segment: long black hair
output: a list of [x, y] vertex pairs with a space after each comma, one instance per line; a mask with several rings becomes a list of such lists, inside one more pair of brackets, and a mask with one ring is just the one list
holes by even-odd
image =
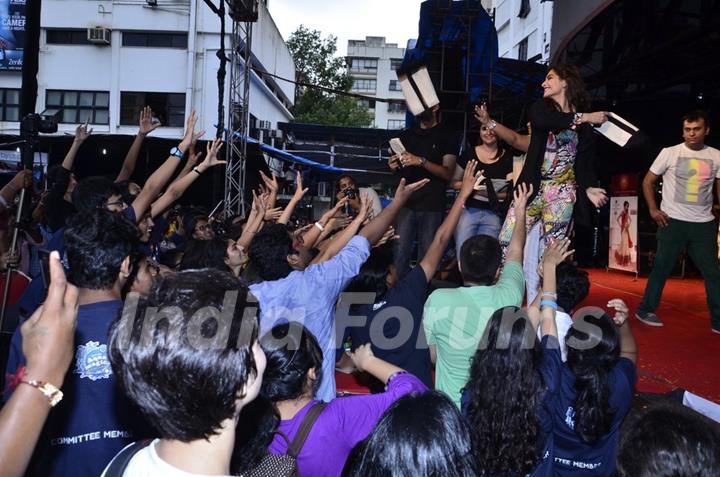
[[486, 333], [472, 361], [469, 380], [465, 390], [470, 400], [465, 413], [474, 438], [474, 449], [480, 475], [526, 475], [534, 469], [541, 458], [538, 443], [541, 434], [536, 412], [541, 403], [545, 387], [539, 371], [543, 353], [530, 321], [520, 308], [509, 306], [497, 310], [492, 314]]
[[378, 477], [382, 476], [419, 477], [441, 476], [448, 477], [473, 477], [477, 475], [473, 456], [469, 430], [453, 402], [443, 393], [436, 391], [431, 391], [424, 393], [414, 393], [404, 396], [395, 402], [384, 414], [371, 434], [354, 448], [346, 464], [342, 475], [356, 477]]
[[[610, 392], [608, 376], [620, 358], [619, 333], [611, 318], [605, 314], [599, 317], [588, 315], [582, 317], [582, 326], [576, 321], [566, 334], [566, 345], [568, 343], [567, 364], [575, 376], [574, 388], [576, 395], [573, 405], [574, 413], [574, 430], [584, 443], [593, 444], [609, 431], [616, 413], [609, 403]], [[571, 346], [570, 341], [587, 343], [596, 342], [595, 346]]]
[[179, 267], [180, 270], [184, 270], [210, 268], [223, 271], [232, 272], [225, 260], [227, 256], [227, 242], [219, 238], [215, 237], [209, 240], [190, 240], [185, 253], [182, 258]]
[[312, 383], [311, 393], [314, 397], [321, 382], [323, 357], [322, 350], [315, 336], [297, 321], [276, 326], [259, 340], [267, 361], [259, 397], [242, 409], [236, 433], [236, 442], [231, 467], [236, 474], [242, 475], [257, 465], [266, 453], [280, 422], [280, 417], [274, 404], [281, 401], [297, 399], [307, 392], [308, 374], [311, 369], [315, 371], [315, 379]]

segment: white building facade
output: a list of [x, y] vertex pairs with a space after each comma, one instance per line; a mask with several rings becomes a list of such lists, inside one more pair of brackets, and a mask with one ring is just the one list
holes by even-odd
[[488, 6], [488, 10], [495, 13], [495, 25], [498, 36], [499, 55], [502, 57], [542, 63], [548, 63], [551, 55], [551, 35], [553, 19], [553, 2], [538, 0], [492, 0]]
[[[220, 20], [202, 0], [159, 0], [154, 7], [147, 0], [43, 0], [42, 7], [37, 110], [62, 109], [62, 116], [59, 133], [72, 132], [77, 124], [89, 120], [96, 134], [136, 134], [138, 124], [138, 113], [143, 106], [150, 105], [163, 126], [152, 134], [157, 137], [177, 138], [181, 136], [187, 115], [194, 109], [199, 117], [197, 128], [207, 130], [206, 138], [214, 136], [218, 115], [218, 94], [217, 71], [220, 64], [216, 54], [220, 44]], [[285, 78], [295, 78], [295, 68], [290, 52], [262, 0], [259, 7], [259, 20], [253, 24], [253, 66]], [[252, 72], [249, 110], [258, 127], [261, 120], [275, 129], [277, 122], [289, 121], [293, 118], [289, 110], [294, 100], [294, 85]], [[15, 134], [19, 131], [18, 113], [13, 102], [20, 95], [21, 71], [0, 71], [0, 97], [4, 99], [0, 119], [0, 134]], [[225, 85], [225, 124], [228, 125], [230, 65], [228, 61]], [[230, 55], [232, 20], [228, 17], [226, 22], [225, 52]], [[96, 38], [89, 42], [90, 29]]]
[[385, 37], [366, 37], [365, 40], [349, 40], [346, 57], [348, 70], [355, 81], [351, 92], [371, 97], [391, 100], [391, 102], [383, 102], [372, 100], [360, 100], [362, 104], [366, 106], [374, 116], [373, 127], [384, 129], [401, 129], [405, 127], [406, 106], [395, 71], [401, 64], [406, 50], [393, 43], [386, 43]]

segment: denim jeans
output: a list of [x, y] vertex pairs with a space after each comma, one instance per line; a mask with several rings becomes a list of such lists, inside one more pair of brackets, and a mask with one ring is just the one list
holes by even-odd
[[502, 224], [501, 219], [497, 214], [490, 210], [479, 208], [466, 208], [462, 213], [454, 234], [456, 247], [456, 253], [459, 261], [461, 247], [466, 240], [477, 235], [487, 235], [496, 238], [498, 237]]
[[428, 211], [419, 211], [403, 208], [398, 214], [395, 220], [395, 232], [400, 238], [394, 241], [394, 264], [399, 278], [403, 277], [410, 269], [410, 263], [415, 243], [417, 240], [418, 260], [422, 259], [432, 243], [436, 232], [443, 220], [444, 212]]

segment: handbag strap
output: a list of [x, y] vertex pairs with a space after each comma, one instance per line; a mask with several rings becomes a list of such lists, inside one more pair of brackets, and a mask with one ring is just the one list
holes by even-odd
[[296, 435], [289, 447], [287, 454], [297, 459], [298, 456], [313, 426], [320, 415], [327, 405], [325, 402], [318, 402], [313, 405], [304, 418]]

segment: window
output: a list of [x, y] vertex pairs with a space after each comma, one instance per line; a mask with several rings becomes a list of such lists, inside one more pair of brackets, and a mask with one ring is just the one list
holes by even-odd
[[358, 104], [362, 107], [364, 107], [368, 109], [375, 109], [376, 105], [376, 101], [373, 99], [359, 99]]
[[364, 58], [350, 57], [349, 62], [350, 72], [376, 72], [378, 64], [378, 58]]
[[374, 79], [355, 79], [353, 89], [360, 91], [370, 91], [374, 92], [376, 89], [376, 85], [377, 81]]
[[528, 51], [528, 39], [527, 37], [521, 41], [518, 45], [518, 60], [523, 61], [527, 61]]
[[402, 129], [405, 127], [406, 121], [404, 120], [388, 120], [388, 124], [387, 129], [393, 130], [394, 129]]
[[402, 66], [403, 59], [399, 58], [393, 58], [391, 59], [390, 60], [390, 64], [391, 70], [395, 71]]
[[137, 125], [140, 112], [145, 105], [150, 106], [154, 116], [158, 118], [163, 126], [176, 127], [184, 127], [185, 97], [185, 93], [157, 93], [135, 92], [121, 92], [121, 104], [120, 125]]
[[87, 40], [87, 30], [57, 29], [59, 30], [47, 30], [46, 41], [47, 44], [72, 45], [92, 45], [92, 43]]
[[93, 124], [101, 124], [105, 125], [109, 124], [109, 92], [96, 91], [46, 90], [46, 109], [58, 109], [62, 111], [60, 122], [74, 124], [83, 123], [87, 121]]
[[401, 91], [400, 83], [399, 80], [390, 80], [389, 86], [389, 90], [392, 91]]
[[405, 113], [406, 111], [406, 107], [404, 102], [390, 102], [392, 103], [388, 103], [388, 107], [387, 108], [388, 112], [393, 113]]
[[521, 18], [526, 18], [529, 14], [531, 10], [530, 0], [521, 0], [521, 6], [519, 14], [518, 12], [518, 17]]
[[139, 47], [177, 48], [187, 48], [187, 44], [188, 38], [187, 33], [172, 33], [164, 32], [160, 33], [154, 32], [123, 32], [122, 37], [122, 46]]
[[5, 121], [20, 121], [20, 89], [0, 89], [0, 120]]

